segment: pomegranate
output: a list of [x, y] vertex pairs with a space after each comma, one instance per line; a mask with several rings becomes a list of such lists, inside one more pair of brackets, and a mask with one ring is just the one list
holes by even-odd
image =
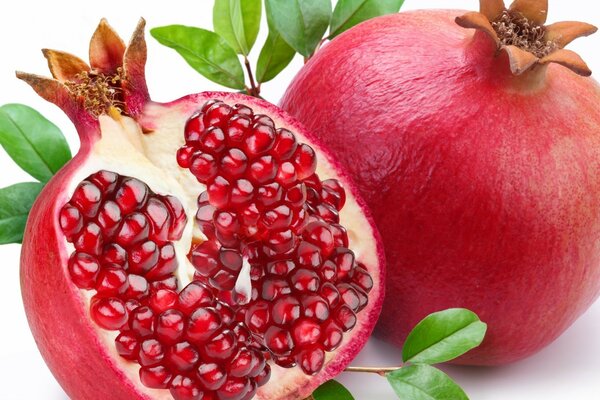
[[561, 22], [546, 26], [547, 0], [517, 0], [507, 9], [501, 0], [481, 0], [481, 13], [452, 10], [420, 10], [373, 19], [339, 36], [317, 53], [298, 74], [281, 101], [282, 107], [316, 133], [350, 172], [371, 209], [384, 240], [389, 269], [386, 291], [393, 294], [386, 302], [375, 334], [399, 346], [411, 327], [430, 312], [459, 306], [473, 310], [490, 326], [484, 344], [458, 361], [467, 364], [490, 365], [512, 362], [533, 354], [553, 341], [583, 313], [597, 297], [600, 287], [600, 181], [597, 176], [600, 165], [600, 89], [580, 56], [563, 48], [575, 38], [596, 32], [596, 27], [580, 22]]
[[199, 93], [163, 105], [150, 101], [144, 76], [146, 53], [143, 20], [127, 47], [104, 20], [90, 42], [90, 66], [73, 55], [45, 49], [53, 79], [22, 73], [17, 74], [43, 97], [61, 107], [75, 123], [82, 143], [77, 156], [47, 184], [34, 206], [26, 228], [21, 261], [22, 292], [29, 323], [43, 357], [66, 392], [72, 399], [166, 399], [187, 400], [298, 399], [306, 397], [319, 385], [342, 371], [369, 338], [382, 304], [383, 254], [376, 230], [356, 191], [327, 151], [291, 117], [264, 101], [233, 93]]

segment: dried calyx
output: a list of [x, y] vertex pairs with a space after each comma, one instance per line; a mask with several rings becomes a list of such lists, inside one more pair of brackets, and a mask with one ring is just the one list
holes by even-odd
[[509, 8], [505, 7], [503, 0], [480, 0], [480, 12], [471, 12], [456, 18], [456, 22], [462, 27], [476, 29], [484, 32], [495, 42], [499, 52], [506, 52], [509, 58], [511, 71], [515, 75], [520, 75], [539, 66], [554, 63], [562, 65], [583, 76], [591, 76], [591, 70], [578, 54], [563, 48], [577, 38], [590, 35], [598, 31], [595, 26], [581, 22], [568, 21], [545, 25], [548, 7], [548, 0], [515, 0]]

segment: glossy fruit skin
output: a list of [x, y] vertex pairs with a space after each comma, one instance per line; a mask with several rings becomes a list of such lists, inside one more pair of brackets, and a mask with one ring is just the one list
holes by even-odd
[[451, 307], [470, 307], [490, 326], [484, 344], [457, 361], [464, 364], [487, 365], [505, 364], [530, 356], [552, 342], [594, 302], [600, 290], [600, 184], [597, 173], [600, 163], [600, 87], [592, 78], [583, 78], [560, 66], [550, 65], [537, 83], [532, 75], [515, 78], [510, 74], [505, 56], [497, 56], [489, 38], [458, 27], [453, 21], [463, 11], [441, 10], [408, 12], [374, 19], [346, 32], [321, 49], [299, 73], [284, 96], [280, 105], [322, 139], [352, 176], [371, 209], [384, 241], [388, 263], [387, 296], [376, 334], [400, 347], [411, 326], [430, 313]]
[[[66, 166], [47, 183], [32, 208], [25, 231], [21, 256], [21, 284], [23, 301], [30, 328], [44, 360], [69, 397], [75, 400], [151, 400], [157, 397], [143, 387], [136, 373], [132, 375], [126, 372], [114, 348], [114, 339], [106, 340], [89, 316], [89, 305], [85, 302], [81, 292], [71, 281], [67, 261], [69, 257], [59, 222], [60, 210], [69, 199], [68, 184], [76, 178], [81, 168], [92, 155], [93, 145], [102, 137], [96, 121], [74, 110], [66, 110], [78, 129], [81, 145], [79, 152]], [[384, 293], [382, 283], [385, 273], [383, 247], [378, 233], [362, 199], [358, 196], [356, 200], [368, 223], [366, 229], [376, 243], [377, 279], [368, 312], [363, 313], [361, 325], [344, 344], [344, 352], [336, 355], [316, 377], [289, 375], [279, 372], [278, 381], [285, 385], [269, 391], [267, 387], [258, 391], [256, 398], [262, 400], [292, 400], [308, 396], [316, 387], [340, 373], [360, 351], [370, 336], [381, 310]], [[154, 112], [181, 113], [183, 121], [209, 99], [218, 98], [234, 104], [251, 102], [275, 119], [289, 122], [288, 126], [320, 150], [322, 145], [296, 121], [271, 104], [235, 93], [205, 92], [187, 96], [170, 103], [147, 102], [146, 106]], [[339, 169], [339, 165], [326, 154], [322, 154], [345, 184], [348, 193], [359, 193], [356, 188]], [[137, 117], [145, 127], [156, 123], [155, 116], [150, 113]]]

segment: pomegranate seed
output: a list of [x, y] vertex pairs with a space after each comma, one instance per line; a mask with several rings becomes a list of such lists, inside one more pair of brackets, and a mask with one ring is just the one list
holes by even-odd
[[277, 326], [270, 326], [265, 333], [264, 340], [266, 345], [270, 351], [279, 356], [285, 356], [289, 355], [294, 345], [293, 340], [289, 332]]
[[272, 308], [272, 316], [273, 322], [277, 324], [282, 326], [287, 325], [296, 320], [300, 317], [301, 307], [300, 302], [295, 297], [291, 296], [284, 296], [279, 298], [273, 303]]
[[197, 114], [190, 118], [187, 122], [185, 128], [185, 139], [186, 143], [193, 142], [198, 142], [201, 136], [205, 129], [205, 125], [204, 125], [202, 116], [201, 114]]
[[287, 205], [281, 205], [266, 212], [260, 221], [265, 230], [283, 230], [288, 229], [292, 221], [292, 213], [290, 209]]
[[210, 290], [198, 282], [192, 282], [179, 293], [179, 309], [188, 315], [198, 308], [210, 306], [213, 302], [214, 298]]
[[238, 353], [231, 361], [228, 368], [229, 374], [230, 376], [239, 377], [243, 377], [248, 376], [251, 371], [259, 365], [260, 361], [259, 357], [255, 351], [246, 348], [242, 348]]
[[372, 278], [365, 268], [360, 267], [356, 267], [352, 278], [353, 282], [366, 292], [370, 292], [374, 284]]
[[270, 207], [280, 202], [283, 196], [283, 189], [278, 183], [274, 182], [269, 184], [261, 186], [257, 190], [256, 199], [257, 203], [265, 207]]
[[327, 302], [331, 308], [336, 308], [340, 301], [340, 293], [334, 285], [330, 283], [326, 283], [321, 286], [320, 293]]
[[174, 400], [199, 400], [204, 397], [204, 393], [202, 392], [200, 388], [195, 381], [188, 377], [179, 375], [174, 378], [170, 384], [169, 389], [172, 396]]
[[177, 310], [169, 309], [159, 315], [156, 322], [156, 330], [155, 328], [156, 335], [161, 342], [168, 344], [172, 344], [178, 342], [183, 337], [185, 325], [185, 319], [184, 314]]
[[267, 272], [271, 274], [282, 276], [287, 276], [291, 271], [295, 269], [295, 265], [293, 261], [289, 260], [282, 260], [278, 261], [274, 261], [267, 264]]
[[117, 330], [124, 326], [128, 318], [128, 313], [124, 303], [121, 299], [109, 297], [110, 298], [100, 298], [94, 297], [91, 302], [91, 315], [94, 321], [101, 327], [108, 330]]
[[226, 124], [229, 118], [228, 118], [232, 113], [232, 108], [226, 104], [219, 101], [214, 104], [203, 111], [204, 113], [203, 121], [205, 126], [208, 127], [215, 125], [219, 125], [220, 126]]
[[210, 307], [202, 307], [197, 309], [190, 315], [186, 331], [186, 337], [193, 343], [198, 344], [202, 344], [216, 334], [222, 325], [222, 319], [215, 309]]
[[119, 334], [115, 340], [115, 344], [117, 351], [121, 357], [130, 360], [136, 360], [139, 350], [139, 343], [136, 335], [132, 332], [125, 331]]
[[347, 278], [352, 276], [353, 269], [355, 265], [355, 258], [353, 252], [347, 249], [343, 248], [339, 248], [334, 252], [334, 256], [332, 256], [332, 260], [336, 263], [338, 270], [338, 280], [343, 280]]
[[278, 278], [271, 278], [269, 279], [265, 279], [262, 283], [262, 287], [261, 296], [264, 300], [271, 301], [283, 295], [291, 293], [291, 289], [286, 279]]
[[176, 291], [178, 287], [178, 282], [177, 277], [173, 276], [170, 276], [170, 277], [157, 281], [152, 282], [151, 285], [152, 290], [155, 291], [162, 289], [168, 289], [166, 290]]
[[239, 149], [234, 148], [229, 150], [225, 153], [221, 159], [220, 166], [220, 170], [225, 171], [228, 175], [228, 177], [234, 179], [239, 178], [243, 176], [246, 170], [248, 162], [247, 156]]
[[292, 157], [296, 150], [298, 145], [296, 139], [295, 135], [290, 131], [284, 128], [277, 129], [277, 134], [276, 141], [274, 147], [273, 152], [278, 155], [279, 159], [283, 160], [287, 160]]
[[119, 207], [116, 202], [112, 201], [107, 201], [102, 204], [99, 210], [97, 216], [98, 225], [102, 228], [103, 234], [108, 237], [112, 236], [118, 228], [120, 222], [122, 218], [121, 211]]
[[253, 122], [255, 124], [259, 124], [268, 126], [272, 128], [276, 128], [274, 122], [269, 116], [260, 114], [254, 115]]
[[202, 362], [198, 367], [196, 376], [201, 384], [208, 390], [216, 390], [220, 388], [225, 382], [227, 378], [227, 374], [218, 364], [214, 363], [206, 362]]
[[343, 337], [343, 331], [335, 322], [331, 321], [325, 325], [322, 335], [322, 344], [325, 350], [330, 352], [335, 350], [341, 344]]
[[293, 186], [292, 186], [286, 190], [285, 197], [285, 203], [289, 205], [292, 208], [299, 208], [303, 206], [306, 201], [307, 197], [306, 187], [304, 183], [299, 183]]
[[295, 357], [293, 355], [290, 355], [286, 356], [273, 356], [273, 359], [278, 366], [285, 368], [291, 368], [296, 366], [297, 365]]
[[225, 135], [221, 128], [217, 127], [210, 127], [206, 132], [201, 138], [200, 143], [202, 150], [216, 155], [222, 152], [225, 148]]
[[249, 176], [255, 183], [260, 184], [264, 184], [272, 181], [276, 177], [278, 169], [278, 164], [274, 157], [270, 155], [266, 155], [259, 158], [251, 164], [249, 172]]
[[308, 224], [305, 228], [303, 234], [303, 238], [307, 241], [319, 247], [321, 254], [325, 257], [329, 257], [333, 250], [335, 246], [333, 234], [326, 223], [320, 221], [316, 221]]
[[149, 188], [142, 182], [134, 178], [124, 178], [115, 195], [115, 201], [119, 206], [123, 214], [128, 214], [143, 207], [149, 195]]
[[225, 135], [228, 141], [232, 144], [239, 144], [243, 142], [245, 138], [249, 131], [252, 121], [247, 115], [235, 115], [230, 119], [228, 126], [225, 131]]
[[160, 198], [152, 197], [148, 199], [144, 212], [150, 223], [150, 236], [152, 239], [161, 243], [169, 240], [169, 229], [171, 225], [171, 216], [167, 207]]
[[308, 319], [299, 319], [294, 325], [292, 329], [292, 337], [296, 346], [305, 346], [317, 343], [321, 335], [321, 331], [320, 324], [316, 321]]
[[82, 289], [91, 289], [95, 287], [96, 280], [100, 267], [96, 258], [91, 255], [84, 253], [74, 253], [69, 260], [68, 267], [71, 279], [76, 286]]
[[292, 273], [291, 278], [291, 282], [293, 286], [297, 291], [304, 292], [316, 292], [319, 288], [320, 284], [320, 280], [318, 275], [315, 271], [307, 269], [297, 269]]
[[175, 247], [170, 243], [166, 243], [160, 250], [159, 259], [155, 266], [151, 268], [149, 272], [145, 275], [147, 279], [152, 280], [159, 280], [168, 277], [176, 271], [178, 266], [178, 262], [176, 258]]
[[243, 378], [233, 377], [229, 376], [223, 386], [217, 390], [217, 398], [225, 400], [240, 400], [244, 399], [244, 396], [250, 392], [251, 388], [250, 382], [247, 378]]
[[292, 157], [292, 161], [295, 167], [297, 173], [298, 179], [302, 180], [314, 174], [317, 164], [316, 154], [313, 149], [309, 146], [305, 144], [301, 144], [297, 149]]
[[67, 239], [67, 240], [72, 241], [75, 236], [78, 235], [83, 227], [83, 220], [82, 215], [78, 208], [70, 204], [66, 204], [61, 210], [59, 217], [59, 221], [61, 228]]
[[218, 166], [214, 156], [210, 154], [206, 153], [196, 153], [192, 155], [190, 169], [192, 173], [200, 182], [205, 183], [209, 181], [215, 177], [218, 171]]
[[153, 367], [142, 367], [139, 373], [141, 382], [147, 387], [155, 389], [166, 389], [171, 381], [172, 375], [166, 367], [160, 365]]
[[138, 356], [138, 360], [140, 364], [144, 367], [150, 367], [155, 366], [161, 363], [165, 356], [163, 345], [157, 340], [152, 338], [144, 340], [141, 344]]
[[322, 259], [319, 247], [310, 243], [304, 241], [299, 244], [297, 251], [297, 262], [300, 266], [310, 268], [311, 270], [319, 267], [322, 263]]
[[155, 312], [159, 313], [169, 309], [174, 308], [177, 303], [178, 299], [178, 294], [174, 290], [166, 289], [160, 289], [150, 294], [148, 302], [149, 305]]
[[335, 321], [337, 322], [344, 332], [351, 330], [355, 326], [356, 322], [356, 316], [354, 312], [346, 305], [341, 305], [336, 311], [334, 317]]
[[316, 295], [306, 295], [302, 297], [301, 302], [305, 317], [313, 318], [320, 322], [324, 322], [328, 319], [330, 314], [329, 309], [329, 305], [325, 299], [320, 296]]
[[128, 277], [126, 273], [123, 269], [116, 267], [106, 267], [101, 270], [97, 277], [96, 286], [97, 296], [104, 297], [117, 296], [124, 293], [128, 288]]
[[193, 370], [200, 359], [198, 351], [188, 342], [180, 342], [169, 348], [166, 355], [168, 363], [180, 372], [185, 373]]
[[95, 223], [90, 223], [85, 226], [75, 242], [74, 245], [77, 251], [86, 253], [98, 256], [101, 254], [104, 240], [102, 235], [101, 228]]
[[331, 230], [334, 237], [334, 242], [336, 247], [348, 247], [349, 243], [348, 236], [347, 232], [345, 228], [338, 224], [330, 224], [329, 226]]
[[251, 331], [255, 333], [264, 333], [269, 325], [270, 319], [270, 315], [269, 304], [266, 302], [255, 302], [254, 304], [250, 305], [247, 312], [246, 311], [245, 322], [246, 324]]
[[293, 249], [296, 243], [296, 238], [291, 230], [287, 230], [279, 232], [274, 232], [270, 233], [270, 234], [265, 242], [265, 252], [272, 256], [285, 254]]
[[287, 161], [281, 164], [276, 177], [276, 181], [285, 187], [289, 187], [293, 185], [297, 180], [297, 174], [295, 166], [291, 162]]
[[273, 147], [275, 138], [275, 131], [272, 126], [261, 124], [263, 123], [255, 123], [249, 135], [245, 139], [245, 149], [248, 155], [253, 156], [259, 156], [269, 151]]
[[245, 204], [251, 201], [253, 196], [254, 187], [250, 181], [245, 179], [239, 179], [233, 183], [231, 190], [230, 199], [229, 201], [231, 206], [240, 206]]
[[269, 381], [271, 374], [271, 369], [269, 365], [270, 364], [266, 364], [264, 368], [256, 378], [256, 382], [259, 387], [263, 386]]
[[228, 330], [225, 330], [212, 338], [209, 342], [205, 344], [202, 350], [204, 356], [212, 360], [228, 360], [237, 352], [237, 341], [232, 331]]
[[110, 243], [104, 248], [101, 259], [103, 265], [113, 265], [115, 264], [120, 266], [127, 271], [128, 268], [128, 261], [127, 263], [128, 256], [127, 252], [119, 245], [114, 243]]
[[71, 203], [78, 208], [85, 217], [90, 218], [96, 216], [102, 200], [102, 193], [98, 187], [89, 181], [82, 181], [75, 190], [71, 198]]
[[187, 217], [184, 209], [182, 204], [176, 197], [167, 195], [169, 196], [162, 196], [161, 199], [167, 207], [170, 213], [171, 217], [171, 225], [169, 231], [168, 240], [177, 240], [181, 239], [182, 234], [187, 222]]
[[320, 371], [323, 367], [325, 359], [325, 354], [323, 349], [319, 345], [315, 345], [305, 349], [302, 349], [296, 357], [298, 364], [304, 372], [308, 375], [314, 375]]
[[191, 146], [184, 146], [177, 150], [176, 157], [179, 166], [183, 168], [190, 168], [191, 164], [191, 160], [192, 156], [195, 151], [195, 148]]
[[154, 334], [155, 320], [155, 314], [149, 307], [145, 306], [141, 306], [134, 310], [131, 315], [129, 324], [132, 331], [136, 333], [139, 337], [146, 337], [150, 336]]
[[95, 184], [105, 195], [110, 195], [115, 189], [117, 185], [119, 177], [116, 173], [104, 170], [102, 170], [90, 176], [88, 180]]
[[337, 280], [337, 267], [335, 263], [331, 260], [327, 260], [318, 268], [318, 272], [321, 279], [328, 282], [333, 282]]
[[140, 243], [132, 247], [129, 251], [129, 260], [128, 258], [129, 270], [131, 273], [143, 275], [151, 269], [157, 264], [159, 257], [159, 250], [156, 244], [151, 241], [145, 241], [147, 242]]
[[231, 186], [229, 182], [225, 178], [221, 176], [217, 176], [212, 183], [208, 185], [207, 190], [209, 198], [211, 204], [218, 208], [225, 207], [229, 203], [230, 197]]
[[323, 190], [321, 194], [322, 199], [327, 203], [335, 207], [338, 211], [342, 209], [345, 204], [346, 200], [346, 196], [345, 191], [343, 187], [339, 181], [335, 179], [329, 179], [322, 182]]
[[125, 306], [130, 316], [131, 314], [131, 313], [141, 306], [141, 303], [139, 301], [132, 299], [130, 299], [126, 301]]
[[196, 270], [203, 276], [210, 276], [216, 273], [219, 267], [217, 258], [218, 256], [218, 250], [214, 241], [208, 241], [200, 244], [193, 248], [192, 253], [192, 262]]
[[116, 243], [126, 248], [132, 246], [141, 242], [148, 238], [150, 227], [147, 218], [141, 213], [136, 212], [128, 215], [124, 218], [121, 226], [116, 235], [115, 239]]
[[356, 312], [360, 305], [360, 301], [359, 296], [356, 290], [349, 284], [343, 283], [336, 286], [341, 296], [344, 303], [351, 309]]
[[137, 299], [141, 299], [148, 295], [149, 291], [149, 286], [148, 281], [143, 277], [138, 275], [132, 274], [128, 274], [128, 287], [126, 293], [126, 298]]

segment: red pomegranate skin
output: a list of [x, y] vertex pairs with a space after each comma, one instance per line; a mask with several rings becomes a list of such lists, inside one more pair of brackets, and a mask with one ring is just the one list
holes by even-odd
[[409, 12], [373, 19], [345, 33], [324, 47], [298, 74], [282, 100], [282, 106], [321, 138], [348, 170], [370, 206], [383, 237], [388, 261], [387, 296], [376, 334], [399, 347], [412, 326], [429, 313], [452, 307], [464, 307], [474, 310], [490, 327], [483, 345], [460, 359], [458, 363], [481, 365], [505, 364], [530, 356], [554, 341], [598, 298], [600, 278], [600, 88], [593, 79], [580, 77], [558, 64], [521, 77], [511, 76], [506, 55], [499, 55], [488, 36], [458, 27], [453, 20], [464, 11], [439, 10]]

